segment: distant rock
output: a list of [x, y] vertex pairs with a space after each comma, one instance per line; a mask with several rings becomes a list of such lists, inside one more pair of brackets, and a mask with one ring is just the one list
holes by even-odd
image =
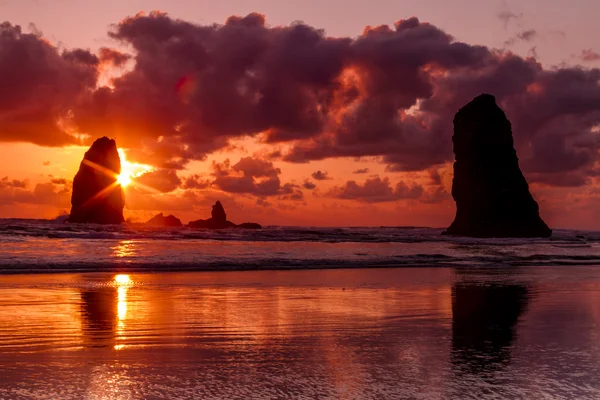
[[455, 158], [452, 194], [457, 206], [456, 219], [443, 234], [473, 237], [549, 237], [552, 232], [540, 217], [538, 205], [530, 193], [528, 185], [519, 167], [516, 152], [514, 148], [511, 125], [504, 113], [496, 104], [494, 96], [483, 93], [458, 111], [454, 119], [454, 134], [453, 139]]
[[180, 219], [179, 219], [173, 215], [169, 215], [165, 217], [162, 212], [149, 220], [146, 224], [148, 225], [164, 227], [182, 227], [182, 223]]
[[237, 225], [237, 228], [250, 229], [262, 229], [262, 227], [260, 224], [256, 223], [251, 223], [245, 222], [247, 223], [244, 223]]
[[217, 201], [212, 207], [211, 215], [211, 219], [215, 221], [216, 224], [226, 224], [227, 222], [226, 214], [224, 209], [220, 201]]
[[123, 222], [124, 195], [122, 189], [116, 180], [121, 170], [120, 159], [115, 141], [106, 137], [102, 137], [96, 140], [85, 154], [78, 171], [73, 181], [73, 191], [71, 200], [72, 208], [68, 222], [76, 223], [119, 224]]
[[217, 229], [234, 228], [238, 226], [230, 221], [227, 221], [220, 223], [212, 218], [209, 219], [192, 221], [188, 224], [190, 228], [199, 229]]
[[204, 220], [191, 221], [189, 224], [189, 228], [200, 229], [220, 229], [231, 228], [254, 229], [262, 229], [261, 225], [254, 223], [244, 223], [240, 225], [237, 225], [232, 222], [228, 221], [227, 222], [225, 210], [219, 200], [212, 207], [211, 218]]

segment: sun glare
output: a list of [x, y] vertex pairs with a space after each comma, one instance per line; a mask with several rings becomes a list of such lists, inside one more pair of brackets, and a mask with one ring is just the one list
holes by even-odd
[[118, 274], [120, 275], [116, 275], [114, 279], [116, 284], [119, 286], [123, 286], [131, 284], [131, 280], [129, 276], [130, 275], [122, 274]]
[[121, 163], [121, 173], [117, 177], [117, 182], [121, 187], [125, 187], [132, 184], [134, 178], [142, 174], [151, 170], [151, 167], [145, 165], [133, 163], [127, 161], [124, 149], [119, 148], [118, 151], [120, 157]]

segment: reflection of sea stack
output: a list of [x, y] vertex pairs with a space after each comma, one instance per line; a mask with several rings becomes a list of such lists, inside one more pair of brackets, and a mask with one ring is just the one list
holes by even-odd
[[189, 227], [199, 229], [214, 229], [235, 228], [256, 229], [260, 229], [261, 227], [258, 223], [245, 223], [237, 225], [232, 222], [228, 221], [227, 222], [225, 210], [219, 200], [212, 207], [211, 218], [204, 220], [191, 221], [189, 224]]
[[182, 225], [181, 220], [173, 215], [169, 215], [165, 217], [162, 212], [161, 213], [150, 219], [146, 224], [154, 226], [167, 227], [181, 227]]
[[94, 288], [87, 290], [81, 290], [81, 311], [82, 329], [86, 346], [95, 347], [102, 347], [111, 346], [114, 340], [116, 324], [117, 324], [118, 294], [114, 288]]
[[482, 94], [458, 111], [454, 119], [454, 133], [453, 140], [455, 157], [452, 193], [457, 205], [456, 218], [445, 233], [451, 235], [477, 237], [548, 237], [552, 232], [540, 217], [538, 205], [530, 194], [528, 185], [520, 170], [516, 153], [513, 144], [511, 125], [504, 113], [496, 104], [494, 96]]
[[510, 348], [515, 337], [515, 327], [519, 318], [525, 311], [529, 297], [527, 287], [519, 285], [494, 285], [488, 286], [466, 283], [457, 283], [452, 289], [452, 346], [454, 358], [454, 362], [465, 368], [478, 372], [488, 371], [496, 369], [510, 360]]
[[69, 222], [84, 223], [118, 224], [123, 222], [124, 195], [122, 189], [117, 182], [117, 177], [121, 170], [120, 159], [115, 141], [106, 137], [102, 137], [96, 140], [84, 156], [73, 182], [73, 190], [71, 202], [72, 206]]

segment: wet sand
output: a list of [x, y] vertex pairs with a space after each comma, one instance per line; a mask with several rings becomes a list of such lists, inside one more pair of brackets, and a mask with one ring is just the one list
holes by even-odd
[[531, 398], [600, 398], [600, 267], [530, 267], [505, 269], [435, 268], [127, 274], [75, 274], [0, 276], [0, 398], [21, 399], [164, 399], [270, 399], [293, 398], [319, 399], [474, 398], [490, 397]]

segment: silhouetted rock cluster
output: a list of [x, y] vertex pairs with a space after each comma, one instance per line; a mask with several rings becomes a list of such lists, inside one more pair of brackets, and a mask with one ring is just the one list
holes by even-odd
[[455, 158], [452, 194], [457, 206], [456, 218], [444, 234], [474, 237], [549, 237], [552, 232], [540, 217], [538, 205], [530, 193], [528, 185], [519, 167], [516, 152], [514, 148], [511, 125], [504, 113], [496, 104], [494, 96], [483, 93], [458, 111], [454, 119], [454, 134], [453, 139]]
[[149, 225], [163, 227], [182, 227], [182, 223], [180, 219], [171, 214], [165, 217], [162, 212], [149, 220], [146, 224]]
[[233, 228], [256, 229], [262, 229], [261, 225], [254, 223], [245, 223], [237, 225], [232, 222], [228, 221], [227, 222], [225, 210], [219, 200], [212, 207], [211, 218], [204, 220], [191, 221], [189, 224], [189, 228], [202, 229], [216, 229]]
[[121, 169], [120, 159], [115, 141], [106, 137], [102, 137], [96, 140], [85, 154], [78, 171], [73, 181], [73, 189], [71, 201], [72, 207], [68, 221], [74, 223], [119, 224], [123, 222], [124, 195], [121, 186], [116, 182]]

